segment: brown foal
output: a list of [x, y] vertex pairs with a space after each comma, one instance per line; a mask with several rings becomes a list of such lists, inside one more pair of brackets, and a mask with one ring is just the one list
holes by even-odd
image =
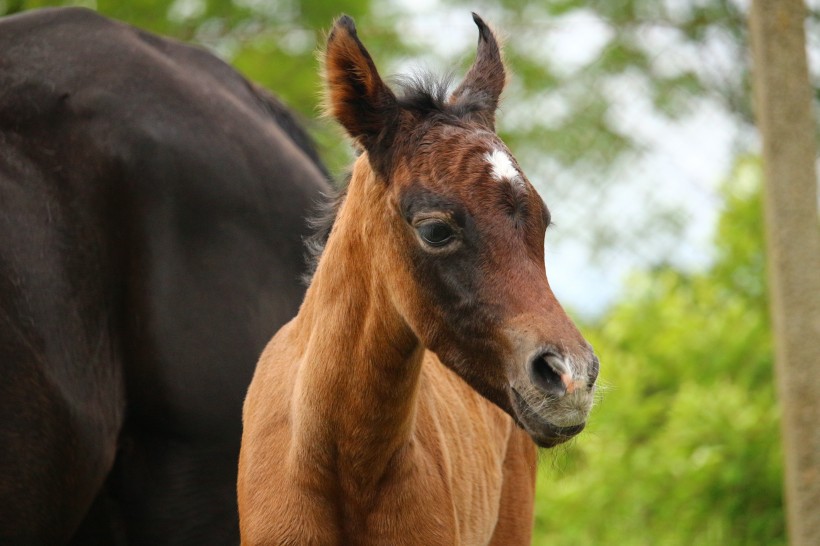
[[494, 130], [495, 110], [506, 78], [496, 38], [480, 18], [473, 15], [480, 32], [477, 59], [463, 82], [449, 95], [444, 84], [408, 82], [399, 97], [383, 83], [349, 16], [337, 20], [328, 38], [325, 61], [328, 108], [362, 149], [298, 316], [276, 334], [262, 354], [246, 400], [238, 487], [242, 544], [335, 545], [517, 545], [530, 544], [537, 445], [550, 448], [581, 432], [591, 406], [599, 362], [552, 294], [545, 273], [543, 238], [551, 215]]

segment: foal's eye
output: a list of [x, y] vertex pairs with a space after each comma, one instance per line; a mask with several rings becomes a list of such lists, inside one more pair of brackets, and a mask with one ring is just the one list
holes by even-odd
[[441, 220], [434, 219], [418, 224], [416, 228], [419, 234], [424, 241], [431, 246], [436, 247], [441, 247], [447, 244], [454, 239], [455, 235], [452, 228], [448, 223]]

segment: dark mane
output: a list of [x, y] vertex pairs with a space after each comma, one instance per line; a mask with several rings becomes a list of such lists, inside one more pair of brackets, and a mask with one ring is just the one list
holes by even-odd
[[441, 78], [429, 71], [420, 71], [414, 74], [393, 76], [391, 80], [398, 91], [397, 95], [399, 106], [404, 109], [410, 110], [422, 114], [438, 114], [453, 115], [448, 104], [448, 99], [452, 90], [453, 74], [447, 74]]
[[313, 214], [307, 219], [308, 227], [314, 232], [304, 240], [306, 255], [307, 270], [302, 278], [305, 285], [309, 285], [314, 274], [328, 238], [336, 219], [339, 210], [345, 198], [352, 172], [348, 172], [340, 186], [322, 195], [321, 199], [315, 203]]
[[442, 118], [446, 121], [457, 122], [468, 119], [472, 113], [487, 109], [488, 97], [478, 92], [463, 94], [456, 98], [452, 96], [454, 75], [450, 73], [440, 77], [428, 71], [420, 71], [412, 75], [398, 76], [392, 79], [399, 91], [398, 96], [399, 107], [427, 116]]

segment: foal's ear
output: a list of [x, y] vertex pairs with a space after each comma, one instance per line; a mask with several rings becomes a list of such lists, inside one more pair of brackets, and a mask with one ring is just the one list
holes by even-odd
[[479, 35], [476, 59], [462, 83], [455, 89], [450, 98], [450, 102], [454, 104], [461, 104], [467, 107], [471, 116], [479, 121], [492, 130], [494, 130], [495, 113], [505, 84], [506, 76], [499, 46], [494, 34], [482, 19], [475, 13], [471, 14], [479, 30]]
[[387, 136], [387, 129], [393, 127], [399, 111], [397, 99], [380, 77], [371, 56], [358, 38], [354, 22], [349, 16], [343, 15], [335, 22], [329, 35], [325, 55], [326, 108], [329, 113], [344, 126], [348, 133], [372, 154], [379, 145], [390, 145], [386, 142], [382, 142]]

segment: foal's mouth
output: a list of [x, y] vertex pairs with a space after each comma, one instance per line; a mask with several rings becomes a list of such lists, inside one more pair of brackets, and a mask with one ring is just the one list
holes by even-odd
[[527, 432], [539, 447], [548, 448], [562, 444], [577, 435], [585, 428], [586, 422], [570, 426], [557, 426], [551, 423], [534, 410], [516, 390], [512, 388], [514, 399], [514, 419], [518, 425]]

